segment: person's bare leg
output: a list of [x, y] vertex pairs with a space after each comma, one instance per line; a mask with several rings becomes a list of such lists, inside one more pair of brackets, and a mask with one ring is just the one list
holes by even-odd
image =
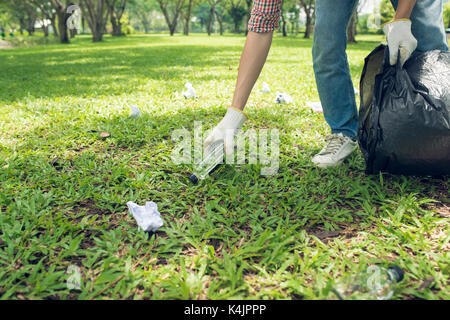
[[240, 110], [243, 110], [255, 83], [258, 78], [267, 58], [270, 47], [272, 42], [273, 32], [258, 33], [249, 31], [247, 37], [245, 45], [241, 57], [236, 85], [234, 94], [231, 106]]

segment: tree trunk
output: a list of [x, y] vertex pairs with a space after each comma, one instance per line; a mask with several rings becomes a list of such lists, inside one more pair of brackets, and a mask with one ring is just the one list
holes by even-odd
[[183, 2], [182, 0], [177, 0], [175, 8], [175, 10], [173, 13], [173, 18], [171, 23], [169, 15], [166, 5], [162, 0], [158, 0], [159, 5], [161, 10], [162, 11], [169, 29], [170, 35], [173, 36], [176, 30], [177, 25], [179, 16], [182, 10], [182, 6]]
[[85, 32], [85, 21], [84, 17], [81, 17], [81, 26], [82, 28], [81, 33], [84, 34]]
[[122, 35], [122, 31], [121, 27], [122, 27], [120, 20], [116, 18], [113, 12], [111, 12], [111, 19], [110, 19], [112, 27], [112, 35], [115, 36], [120, 36]]
[[[108, 16], [106, 16], [106, 18], [102, 16], [98, 16], [95, 21], [92, 22], [92, 28], [91, 26], [93, 37], [93, 42], [98, 42], [102, 41], [103, 37], [103, 36], [106, 32], [106, 21], [108, 20]], [[98, 11], [97, 14], [101, 14]]]
[[95, 22], [94, 23], [94, 27], [92, 31], [93, 35], [93, 42], [98, 42], [102, 41], [104, 31], [103, 28], [104, 27], [102, 24], [97, 21]]
[[347, 28], [347, 31], [348, 43], [357, 43], [355, 38], [356, 34], [356, 22], [357, 14], [356, 10], [354, 14], [353, 14], [349, 24]]
[[112, 35], [115, 36], [117, 35], [117, 23], [113, 13], [111, 13], [110, 21], [112, 26]]
[[62, 43], [70, 43], [70, 40], [69, 40], [66, 21], [70, 15], [65, 12], [65, 8], [61, 8], [57, 11], [58, 21], [58, 31], [61, 44]]
[[184, 22], [183, 34], [187, 36], [188, 35], [189, 35], [189, 27], [191, 17], [191, 13], [192, 5], [193, 0], [189, 0], [186, 14], [184, 18], [185, 24]]
[[311, 37], [312, 29], [312, 19], [310, 14], [307, 14], [306, 19], [305, 31], [304, 38], [309, 39]]
[[145, 33], [147, 34], [150, 28], [149, 25], [149, 23], [145, 15], [145, 13], [142, 13], [140, 16], [139, 14], [140, 20], [144, 28]]
[[208, 36], [210, 36], [212, 32], [212, 27], [214, 15], [215, 10], [214, 7], [211, 7], [210, 9], [208, 21], [207, 26], [207, 30]]
[[171, 24], [170, 23], [169, 28], [170, 36], [173, 36], [176, 30], [176, 25], [177, 23], [176, 22]]
[[215, 15], [217, 20], [219, 24], [219, 30], [221, 37], [223, 34], [223, 20], [219, 15], [215, 9]]
[[170, 32], [170, 36], [173, 36], [176, 30], [177, 22], [177, 20], [174, 20], [172, 23], [168, 22], [169, 32]]
[[188, 34], [189, 36], [189, 21], [186, 17], [185, 22], [183, 28], [183, 34], [187, 36]]
[[58, 32], [56, 24], [56, 14], [54, 13], [52, 13], [52, 15], [50, 19], [52, 28], [53, 30], [53, 35], [56, 37], [58, 37]]
[[284, 12], [283, 8], [281, 8], [281, 12], [280, 17], [281, 15], [282, 29], [282, 33], [283, 37], [286, 37], [287, 36], [286, 27], [286, 21], [284, 16]]
[[48, 30], [48, 26], [44, 24], [43, 23], [43, 28], [44, 36], [47, 37], [48, 37], [49, 33]]
[[25, 29], [25, 25], [24, 18], [19, 18], [19, 29], [20, 35], [23, 35], [23, 30]]
[[77, 33], [77, 29], [69, 29], [70, 38], [72, 39], [76, 37], [75, 36]]
[[110, 12], [106, 6], [105, 0], [94, 0], [96, 1], [89, 0], [85, 0], [80, 3], [82, 4], [81, 8], [83, 15], [86, 19], [91, 30], [92, 34], [92, 42], [99, 42], [103, 40], [103, 36], [106, 32], [106, 24], [110, 17], [109, 16]]
[[27, 31], [29, 36], [32, 36], [35, 30], [34, 26], [35, 22], [35, 19], [31, 18], [33, 17], [28, 17], [27, 22]]
[[248, 33], [248, 23], [251, 17], [252, 6], [252, 2], [254, 2], [251, 0], [246, 0], [247, 7], [246, 22], [246, 28], [245, 35], [249, 34]]

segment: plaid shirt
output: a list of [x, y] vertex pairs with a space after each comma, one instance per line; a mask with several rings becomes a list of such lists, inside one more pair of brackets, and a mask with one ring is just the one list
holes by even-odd
[[269, 32], [277, 29], [280, 17], [282, 0], [253, 0], [253, 4], [250, 18], [248, 24], [248, 30], [255, 32]]

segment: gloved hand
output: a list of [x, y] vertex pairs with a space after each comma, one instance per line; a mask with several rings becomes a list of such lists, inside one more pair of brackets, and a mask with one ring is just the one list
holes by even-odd
[[207, 137], [204, 143], [204, 148], [206, 149], [212, 144], [218, 141], [223, 141], [226, 155], [231, 155], [234, 150], [234, 145], [233, 141], [234, 137], [243, 124], [247, 118], [243, 112], [236, 108], [230, 107], [224, 117], [219, 123], [213, 130], [211, 134]]
[[388, 23], [383, 26], [383, 30], [386, 35], [389, 49], [390, 57], [390, 64], [394, 66], [397, 62], [399, 50], [400, 50], [400, 57], [401, 67], [406, 62], [417, 47], [417, 41], [413, 35], [411, 31], [411, 26], [412, 22], [408, 19], [397, 19], [399, 20], [394, 20]]

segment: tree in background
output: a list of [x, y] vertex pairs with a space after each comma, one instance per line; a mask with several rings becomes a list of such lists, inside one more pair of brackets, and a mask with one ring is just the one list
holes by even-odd
[[450, 2], [446, 2], [448, 3], [444, 3], [444, 25], [447, 25], [447, 28], [450, 28]]
[[315, 0], [300, 0], [300, 4], [306, 16], [305, 31], [304, 38], [310, 38], [312, 34], [313, 30], [313, 23], [315, 12]]
[[347, 28], [347, 33], [348, 43], [357, 43], [356, 39], [357, 29], [358, 20], [361, 13], [362, 8], [367, 4], [368, 0], [360, 0], [354, 12]]
[[228, 12], [232, 19], [234, 24], [234, 33], [240, 33], [240, 26], [244, 17], [246, 16], [247, 12], [247, 10], [243, 7], [242, 0], [229, 0], [228, 5]]
[[350, 43], [357, 43], [356, 38], [356, 30], [358, 17], [358, 13], [356, 9], [355, 12], [353, 14], [347, 27], [347, 42]]
[[15, 16], [13, 16], [11, 8], [5, 3], [4, 2], [0, 2], [0, 33], [6, 33], [8, 28], [11, 32], [12, 31], [17, 28], [18, 28], [18, 21]]
[[67, 25], [67, 19], [71, 16], [67, 11], [67, 7], [66, 3], [61, 0], [50, 0], [50, 2], [54, 10], [55, 10], [58, 22], [58, 30], [59, 38], [61, 43], [68, 43], [70, 42], [68, 34]]
[[108, 8], [109, 12], [110, 20], [112, 27], [112, 35], [115, 36], [121, 36], [123, 35], [122, 30], [122, 26], [121, 19], [125, 11], [127, 0], [106, 0], [106, 4]]
[[291, 3], [289, 7], [288, 5], [288, 19], [291, 25], [291, 33], [294, 34], [294, 33], [297, 34], [298, 33], [298, 29], [300, 16], [300, 11], [297, 5], [297, 1], [293, 0], [291, 0]]
[[361, 14], [358, 16], [357, 27], [357, 33], [368, 33], [369, 31], [369, 22], [370, 14]]
[[382, 0], [380, 4], [381, 26], [382, 25], [390, 21], [395, 15], [395, 11], [390, 1], [391, 0]]
[[[217, 11], [217, 7], [221, 5], [222, 0], [207, 0], [207, 4], [209, 5], [209, 14], [207, 20], [207, 32], [210, 36], [212, 32], [212, 28], [214, 20], [218, 15]], [[221, 30], [221, 36], [223, 33], [222, 19], [219, 14], [219, 18], [221, 19], [220, 25]]]
[[4, 2], [6, 6], [10, 10], [11, 14], [19, 23], [20, 29], [20, 33], [23, 34], [23, 30], [26, 30], [30, 36], [34, 33], [35, 29], [34, 27], [39, 15], [37, 8], [28, 0], [17, 1], [13, 0], [5, 0]]
[[287, 35], [287, 22], [291, 23], [291, 30], [293, 34], [294, 32], [294, 25], [297, 24], [298, 26], [299, 16], [299, 10], [297, 7], [298, 3], [296, 2], [299, 0], [285, 0], [282, 2], [280, 18], [282, 34], [285, 38]]
[[214, 12], [215, 14], [216, 20], [218, 21], [219, 25], [219, 31], [220, 35], [223, 35], [224, 29], [223, 25], [224, 21], [224, 17], [226, 13], [226, 11], [223, 5], [223, 0], [218, 0], [216, 4]]
[[285, 37], [287, 36], [286, 25], [286, 20], [287, 20], [285, 16], [286, 12], [285, 7], [287, 1], [283, 1], [281, 7], [281, 11], [280, 16], [281, 24], [282, 36]]
[[185, 3], [182, 9], [182, 11], [181, 15], [184, 22], [183, 29], [183, 33], [184, 35], [188, 35], [190, 30], [190, 25], [193, 9], [198, 4], [200, 0], [185, 0]]
[[[248, 23], [251, 17], [251, 13], [252, 9], [253, 0], [245, 0], [246, 8], [247, 9], [245, 25], [246, 29], [245, 30], [245, 35], [249, 34], [248, 33]], [[282, 1], [284, 2], [286, 0]]]
[[157, 0], [157, 1], [164, 16], [169, 29], [170, 34], [172, 37], [174, 33], [175, 33], [178, 22], [184, 3], [185, 0]]
[[97, 42], [102, 41], [106, 26], [108, 20], [109, 12], [108, 8], [106, 4], [106, 0], [80, 0], [80, 6], [84, 16], [91, 30], [93, 38], [92, 37], [93, 42]]
[[[29, 0], [31, 4], [35, 6], [40, 11], [42, 20], [49, 20], [53, 30], [53, 35], [57, 37], [58, 33], [56, 25], [56, 12], [52, 6], [51, 2], [48, 0]], [[43, 22], [43, 27], [44, 35], [48, 37], [48, 26], [44, 23]]]
[[159, 6], [156, 0], [131, 0], [127, 8], [130, 16], [130, 19], [135, 18], [139, 21], [142, 26], [145, 33], [147, 33], [150, 31], [151, 23], [151, 13], [156, 10], [159, 10]]
[[208, 0], [207, 3], [209, 4], [209, 8], [208, 17], [206, 21], [207, 32], [208, 36], [210, 36], [212, 32], [213, 23], [215, 18], [214, 15], [214, 11], [215, 11], [214, 7], [215, 5], [215, 1], [213, 0]]

